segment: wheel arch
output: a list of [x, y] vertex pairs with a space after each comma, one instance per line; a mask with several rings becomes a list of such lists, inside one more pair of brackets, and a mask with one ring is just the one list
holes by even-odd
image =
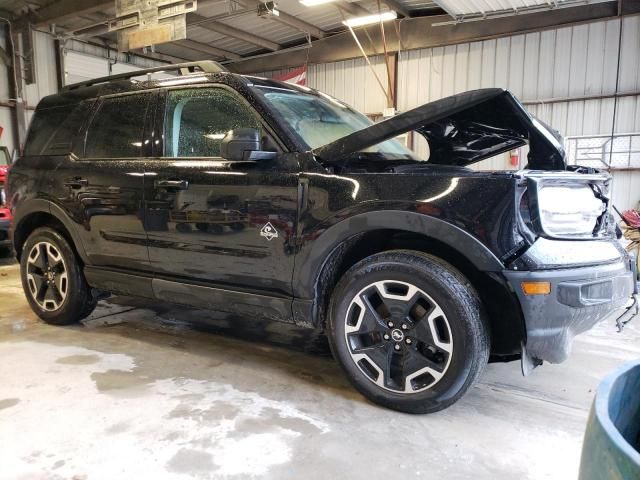
[[[313, 271], [309, 270], [307, 279], [312, 278], [314, 283], [307, 285], [312, 302], [294, 302], [294, 314], [296, 318], [311, 317], [313, 326], [324, 330], [330, 297], [334, 287], [345, 272], [359, 261], [373, 254], [399, 249], [413, 250], [434, 255], [449, 263], [463, 274], [477, 291], [490, 319], [492, 339], [492, 352], [504, 358], [519, 354], [522, 342], [525, 338], [524, 320], [517, 299], [500, 273], [505, 268], [488, 248], [466, 232], [455, 226], [441, 220], [410, 212], [392, 212], [394, 215], [368, 216], [356, 220], [348, 219], [345, 225], [336, 224], [321, 235], [335, 234], [331, 229], [340, 226], [340, 231], [350, 231], [350, 234], [328, 246], [325, 241], [311, 257], [315, 259], [322, 258]], [[304, 279], [300, 276], [294, 279], [294, 285], [304, 285]], [[355, 225], [366, 226], [357, 231]], [[310, 266], [303, 261], [299, 264]]]
[[79, 256], [83, 263], [86, 263], [86, 255], [80, 239], [76, 235], [73, 224], [60, 207], [47, 200], [41, 199], [34, 199], [14, 213], [13, 244], [18, 260], [20, 260], [22, 252], [22, 248], [29, 235], [36, 229], [45, 226], [52, 228], [60, 233], [67, 241], [75, 253]]

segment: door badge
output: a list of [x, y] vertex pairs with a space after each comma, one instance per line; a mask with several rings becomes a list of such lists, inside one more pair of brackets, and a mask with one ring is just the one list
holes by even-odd
[[264, 237], [265, 238], [269, 241], [270, 241], [274, 238], [278, 238], [278, 233], [274, 226], [269, 222], [268, 223], [264, 225], [260, 231], [260, 236]]

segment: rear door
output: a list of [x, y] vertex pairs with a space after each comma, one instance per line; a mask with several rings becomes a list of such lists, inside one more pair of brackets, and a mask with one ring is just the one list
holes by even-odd
[[[231, 161], [221, 157], [220, 148], [222, 139], [231, 129], [254, 128], [261, 132], [264, 149], [283, 152], [278, 142], [260, 116], [238, 93], [224, 86], [208, 86], [197, 88], [174, 88], [166, 91], [157, 121], [164, 124], [162, 149], [158, 144], [158, 157], [145, 166], [145, 213], [150, 259], [158, 281], [153, 281], [159, 296], [185, 302], [185, 295], [193, 295], [194, 289], [183, 291], [179, 284], [183, 282], [213, 287], [229, 292], [242, 292], [225, 305], [231, 310], [255, 313], [263, 316], [280, 318], [289, 315], [297, 213], [298, 168], [282, 167], [277, 160]], [[220, 308], [211, 291], [203, 291], [204, 295]], [[271, 305], [268, 296], [281, 299]], [[249, 295], [259, 295], [252, 301], [245, 301]], [[192, 298], [188, 303], [203, 303]]]
[[59, 202], [76, 224], [76, 229], [81, 239], [90, 264], [99, 267], [105, 267], [146, 272], [150, 271], [142, 207], [144, 180], [143, 158], [151, 152], [150, 131], [147, 127], [148, 114], [153, 110], [154, 92], [106, 96], [100, 98], [95, 106], [85, 134], [84, 149], [77, 158], [73, 155], [59, 166], [55, 177], [64, 183], [63, 195]]

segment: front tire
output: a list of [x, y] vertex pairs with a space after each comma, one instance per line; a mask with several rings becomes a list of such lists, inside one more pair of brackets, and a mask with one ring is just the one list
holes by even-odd
[[32, 310], [43, 320], [47, 323], [55, 325], [68, 325], [78, 322], [90, 314], [96, 306], [96, 299], [92, 296], [90, 287], [86, 282], [82, 269], [74, 252], [64, 237], [58, 232], [50, 228], [44, 227], [33, 231], [23, 246], [21, 258], [21, 278], [24, 291]]
[[359, 262], [346, 272], [336, 286], [331, 301], [328, 323], [328, 335], [333, 354], [356, 389], [373, 402], [395, 410], [411, 413], [430, 413], [444, 409], [458, 400], [477, 379], [488, 361], [490, 346], [489, 332], [480, 300], [475, 290], [464, 276], [452, 266], [436, 257], [415, 251], [397, 250], [373, 255]]

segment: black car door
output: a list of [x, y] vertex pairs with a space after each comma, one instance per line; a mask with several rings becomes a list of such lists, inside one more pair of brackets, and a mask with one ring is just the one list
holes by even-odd
[[91, 266], [131, 270], [150, 273], [146, 236], [143, 225], [142, 206], [144, 177], [143, 158], [151, 150], [146, 123], [147, 115], [152, 109], [154, 92], [104, 96], [97, 101], [86, 131], [84, 150], [61, 164], [56, 171], [56, 178], [63, 182], [63, 195], [59, 202], [75, 222], [76, 229]]
[[282, 148], [256, 111], [237, 92], [222, 86], [168, 89], [160, 102], [156, 122], [164, 124], [157, 157], [145, 166], [145, 222], [149, 245], [149, 257], [156, 275], [154, 289], [161, 298], [241, 313], [286, 320], [290, 317], [291, 290], [298, 201], [298, 168], [281, 166], [276, 158], [241, 161], [225, 159], [221, 155], [221, 140], [231, 130], [246, 128], [258, 130], [266, 149], [282, 153]]

